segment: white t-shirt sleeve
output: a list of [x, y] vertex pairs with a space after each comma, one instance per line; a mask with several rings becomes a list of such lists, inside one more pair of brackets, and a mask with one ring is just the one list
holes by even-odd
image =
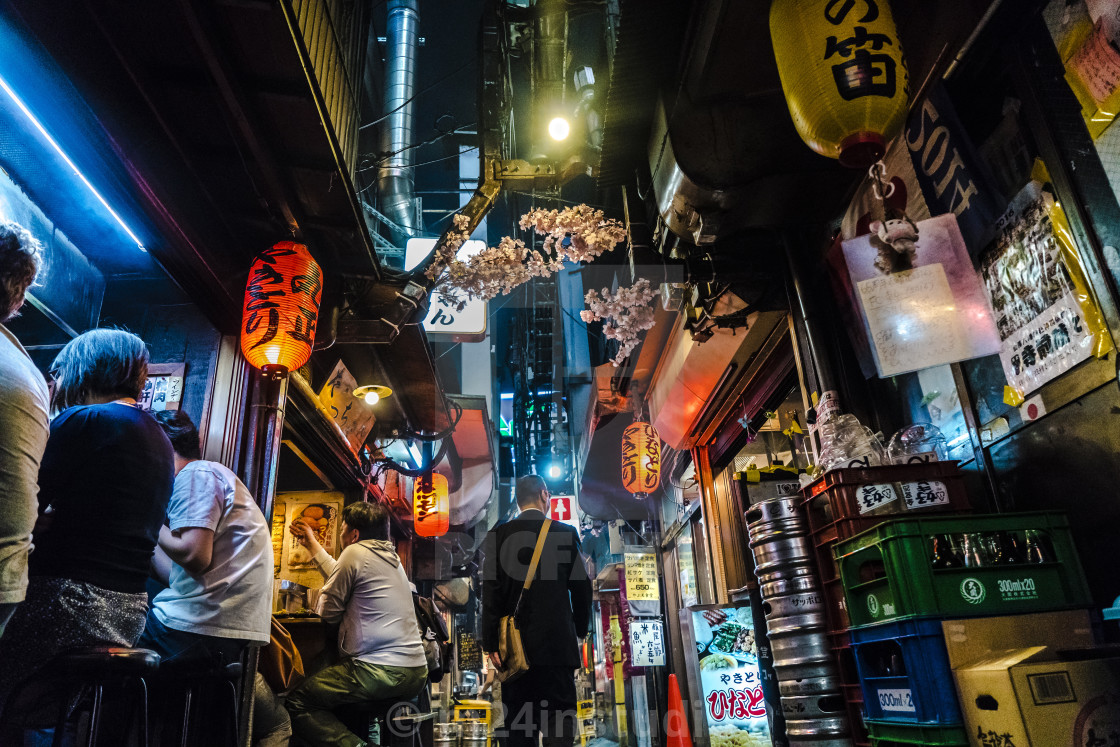
[[216, 530], [222, 514], [225, 501], [225, 486], [217, 474], [204, 466], [198, 467], [186, 465], [176, 478], [167, 511], [169, 527], [172, 531], [187, 528], [201, 528]]

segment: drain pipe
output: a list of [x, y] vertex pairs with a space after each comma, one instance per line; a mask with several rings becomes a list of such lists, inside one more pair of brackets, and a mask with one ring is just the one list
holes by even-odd
[[404, 247], [408, 239], [419, 236], [423, 230], [417, 215], [412, 164], [412, 151], [407, 149], [413, 144], [413, 102], [417, 50], [419, 43], [419, 0], [389, 0], [388, 7], [386, 77], [384, 96], [384, 107], [387, 117], [381, 133], [381, 151], [385, 159], [378, 171], [378, 191], [382, 213], [390, 222], [386, 223], [395, 246]]

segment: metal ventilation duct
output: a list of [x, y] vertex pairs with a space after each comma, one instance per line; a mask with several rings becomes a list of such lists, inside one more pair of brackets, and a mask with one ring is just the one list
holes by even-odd
[[422, 229], [416, 207], [412, 161], [413, 105], [411, 100], [414, 94], [416, 57], [419, 40], [418, 0], [388, 0], [388, 17], [384, 106], [387, 117], [381, 136], [381, 150], [385, 159], [378, 172], [378, 188], [382, 214], [392, 222], [389, 226], [393, 242], [396, 246], [403, 247], [408, 239], [420, 235]]

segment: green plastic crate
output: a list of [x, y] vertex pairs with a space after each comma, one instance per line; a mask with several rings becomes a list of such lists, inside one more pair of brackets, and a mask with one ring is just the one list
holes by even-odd
[[[837, 544], [834, 550], [840, 572], [852, 628], [905, 618], [993, 616], [1083, 607], [1092, 603], [1072, 539], [1067, 518], [1061, 512], [1027, 512], [1011, 514], [890, 520]], [[933, 536], [997, 532], [1023, 532], [1036, 529], [1047, 535], [1054, 560], [1042, 563], [1013, 563], [978, 567], [933, 569], [931, 561]]]
[[923, 723], [911, 724], [889, 721], [865, 720], [873, 747], [893, 747], [893, 745], [928, 745], [932, 747], [965, 747], [969, 744], [968, 735], [961, 724], [945, 725], [934, 723]]

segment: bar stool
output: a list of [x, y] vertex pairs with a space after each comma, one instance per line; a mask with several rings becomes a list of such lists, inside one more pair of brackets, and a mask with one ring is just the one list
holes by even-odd
[[140, 696], [139, 708], [133, 708], [129, 702], [123, 705], [133, 715], [140, 715], [137, 724], [141, 747], [147, 747], [149, 740], [148, 688], [146, 678], [152, 676], [159, 668], [160, 656], [151, 650], [119, 647], [86, 647], [66, 651], [57, 655], [10, 696], [4, 713], [18, 712], [37, 705], [46, 694], [60, 699], [58, 715], [56, 719], [52, 745], [61, 745], [66, 726], [71, 714], [71, 704], [84, 693], [86, 688], [92, 688], [93, 696], [86, 742], [87, 747], [95, 746], [102, 723], [106, 688], [111, 688], [123, 693], [132, 685], [137, 686]]
[[160, 672], [161, 687], [167, 694], [168, 703], [172, 702], [176, 694], [181, 693], [179, 720], [179, 747], [188, 747], [191, 743], [192, 727], [197, 726], [197, 702], [203, 692], [213, 692], [214, 685], [227, 692], [218, 697], [227, 705], [222, 709], [224, 713], [214, 715], [225, 718], [229, 728], [228, 737], [230, 746], [238, 742], [238, 718], [240, 709], [238, 686], [243, 674], [243, 666], [240, 662], [218, 665], [209, 661], [188, 660], [182, 661], [172, 660], [162, 666]]
[[[372, 739], [375, 724], [378, 732], [379, 744], [383, 747], [425, 747], [431, 740], [422, 739], [421, 731], [427, 723], [434, 720], [438, 715], [427, 708], [427, 689], [421, 695], [411, 699], [393, 698], [350, 705], [336, 711], [339, 717], [352, 731], [366, 739]], [[387, 732], [390, 740], [384, 740]]]

